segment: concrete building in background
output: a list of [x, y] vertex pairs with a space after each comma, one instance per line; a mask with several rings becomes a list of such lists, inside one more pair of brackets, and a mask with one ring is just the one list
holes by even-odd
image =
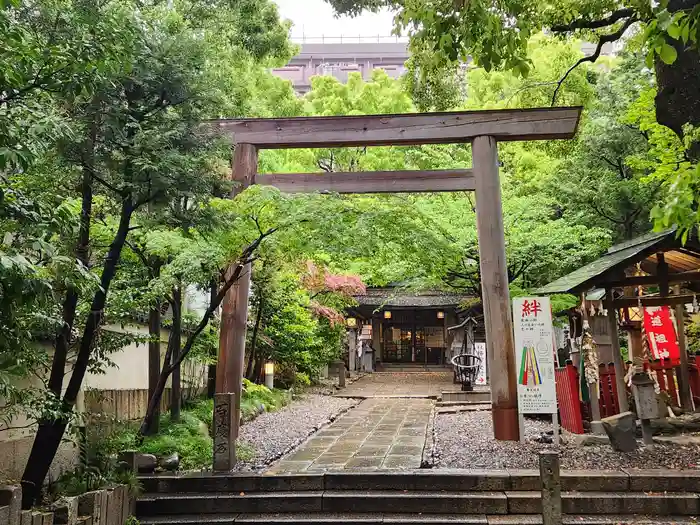
[[[296, 92], [302, 95], [310, 91], [311, 77], [318, 75], [330, 75], [344, 83], [348, 80], [348, 75], [353, 72], [359, 72], [365, 80], [370, 79], [374, 69], [384, 69], [391, 78], [399, 78], [406, 70], [405, 64], [410, 56], [407, 40], [394, 37], [379, 37], [306, 37], [294, 42], [300, 46], [300, 51], [285, 67], [272, 69], [273, 73], [283, 79], [291, 81]], [[614, 55], [621, 45], [609, 43], [603, 46], [601, 56]], [[592, 55], [597, 45], [584, 42], [580, 47], [584, 55]]]
[[346, 37], [322, 37], [313, 39], [308, 38], [299, 43], [301, 50], [285, 67], [273, 69], [273, 73], [282, 78], [291, 81], [298, 94], [306, 94], [310, 89], [310, 80], [313, 75], [330, 75], [342, 82], [346, 82], [350, 73], [359, 71], [364, 79], [369, 79], [374, 69], [384, 69], [391, 78], [398, 78], [406, 71], [405, 64], [409, 57], [408, 43], [392, 37], [386, 38], [376, 37], [372, 39], [360, 38], [350, 39]]

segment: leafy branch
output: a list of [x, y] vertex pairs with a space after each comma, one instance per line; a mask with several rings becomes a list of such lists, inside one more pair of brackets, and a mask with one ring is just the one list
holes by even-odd
[[615, 42], [620, 39], [631, 25], [640, 19], [633, 13], [629, 18], [627, 18], [621, 27], [613, 33], [607, 34], [600, 37], [595, 50], [591, 55], [583, 57], [570, 67], [559, 81], [558, 81], [552, 97], [551, 106], [555, 105], [557, 96], [563, 84], [570, 74], [580, 65], [587, 62], [594, 63], [600, 56], [603, 46], [607, 43]]

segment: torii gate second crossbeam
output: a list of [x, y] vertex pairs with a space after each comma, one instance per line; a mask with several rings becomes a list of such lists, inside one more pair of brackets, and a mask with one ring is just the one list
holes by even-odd
[[[573, 139], [580, 119], [581, 107], [550, 108], [388, 115], [221, 120], [214, 122], [235, 144], [232, 170], [235, 186], [232, 197], [254, 183], [273, 185], [286, 192], [381, 193], [386, 192], [475, 191], [482, 292], [492, 399], [492, 415], [495, 438], [501, 440], [519, 440], [513, 331], [506, 262], [501, 195], [497, 155], [497, 141]], [[461, 143], [472, 142], [472, 170], [405, 171], [362, 172], [323, 174], [258, 174], [258, 149], [310, 148]], [[240, 280], [229, 291], [223, 305], [216, 383], [217, 395], [227, 394], [229, 402], [215, 407], [215, 471], [228, 471], [236, 462], [235, 442], [238, 432], [251, 269], [247, 268]]]

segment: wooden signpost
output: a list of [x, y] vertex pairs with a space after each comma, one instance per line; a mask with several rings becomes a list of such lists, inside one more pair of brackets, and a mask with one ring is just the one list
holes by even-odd
[[[254, 183], [273, 185], [286, 192], [382, 193], [387, 192], [476, 191], [477, 223], [490, 382], [491, 386], [494, 435], [498, 440], [515, 440], [519, 438], [513, 333], [506, 261], [497, 147], [499, 141], [566, 139], [574, 138], [580, 117], [581, 107], [559, 107], [524, 109], [412, 114], [220, 120], [210, 123], [229, 136], [234, 146], [233, 179], [236, 184], [235, 193]], [[473, 165], [471, 170], [450, 170], [305, 174], [257, 174], [257, 151], [261, 149], [312, 148], [462, 143], [472, 143]], [[237, 435], [244, 353], [250, 268], [231, 290], [223, 304], [216, 393], [232, 393], [234, 406], [230, 413], [235, 431], [221, 435]], [[231, 457], [235, 460], [235, 443]]]

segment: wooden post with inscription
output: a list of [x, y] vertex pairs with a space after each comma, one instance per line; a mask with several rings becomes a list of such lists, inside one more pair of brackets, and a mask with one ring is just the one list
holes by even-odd
[[484, 318], [486, 330], [488, 367], [490, 371], [493, 422], [495, 438], [499, 440], [518, 440], [519, 436], [513, 326], [507, 274], [502, 206], [496, 140], [488, 135], [474, 138], [472, 145], [473, 166], [476, 184], [476, 211]]
[[234, 433], [234, 420], [232, 416], [234, 412], [235, 401], [235, 397], [233, 393], [216, 393], [214, 397], [214, 404], [213, 425], [214, 429], [213, 444], [214, 451], [213, 464], [213, 468], [215, 472], [227, 472], [233, 469], [236, 462], [235, 441], [236, 437]]
[[[227, 397], [229, 409], [226, 413], [229, 420], [228, 425], [219, 431], [216, 424], [223, 424], [223, 419], [214, 417], [215, 447], [215, 458], [214, 469], [218, 470], [216, 461], [217, 453], [216, 438], [220, 439], [219, 448], [228, 455], [228, 464], [221, 459], [217, 465], [227, 467], [223, 470], [230, 470], [235, 465], [236, 459], [235, 447], [240, 418], [240, 405], [245, 354], [249, 294], [252, 268], [250, 264], [246, 264], [238, 280], [228, 292], [222, 304], [219, 350], [216, 379], [216, 400]], [[254, 182], [257, 169], [257, 148], [249, 144], [238, 144], [235, 149], [232, 165], [232, 175], [234, 187], [231, 193], [231, 199]], [[235, 270], [232, 266], [227, 272], [227, 277]], [[222, 439], [228, 439], [228, 446], [224, 447]], [[221, 407], [222, 415], [225, 411]]]

